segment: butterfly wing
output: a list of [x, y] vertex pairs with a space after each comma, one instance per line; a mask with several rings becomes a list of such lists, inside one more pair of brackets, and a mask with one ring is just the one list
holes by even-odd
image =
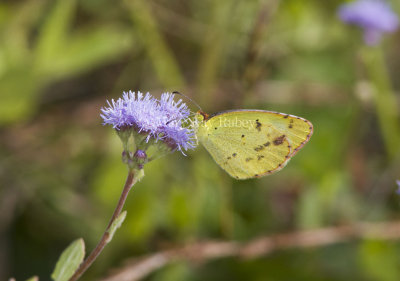
[[200, 141], [220, 166], [233, 177], [240, 179], [259, 177], [278, 171], [285, 166], [289, 160], [311, 137], [313, 130], [312, 124], [308, 121], [300, 117], [276, 112], [257, 110], [233, 110], [215, 114], [200, 124], [197, 135]]

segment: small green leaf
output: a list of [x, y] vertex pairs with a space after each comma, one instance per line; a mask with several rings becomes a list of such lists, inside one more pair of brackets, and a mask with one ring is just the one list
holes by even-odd
[[84, 242], [82, 238], [80, 238], [71, 243], [63, 252], [61, 255], [51, 276], [53, 280], [58, 281], [67, 281], [74, 273], [76, 271], [83, 260], [85, 253], [85, 246]]
[[39, 281], [39, 280], [38, 276], [34, 276], [30, 278], [25, 281]]
[[113, 237], [115, 232], [122, 224], [126, 217], [127, 212], [125, 211], [119, 215], [111, 225], [108, 231], [107, 231], [109, 235], [108, 239], [106, 241], [108, 244], [112, 239]]

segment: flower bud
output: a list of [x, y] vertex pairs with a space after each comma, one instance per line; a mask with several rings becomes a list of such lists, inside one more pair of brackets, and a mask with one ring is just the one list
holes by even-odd
[[139, 149], [135, 152], [134, 157], [135, 157], [139, 159], [146, 159], [147, 157], [146, 153], [144, 153], [146, 152], [140, 149]]

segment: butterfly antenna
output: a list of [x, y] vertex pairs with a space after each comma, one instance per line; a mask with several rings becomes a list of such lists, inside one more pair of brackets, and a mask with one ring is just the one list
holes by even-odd
[[182, 96], [191, 102], [196, 106], [197, 106], [200, 111], [202, 112], [202, 110], [200, 106], [192, 99], [184, 94], [181, 93], [177, 91], [173, 91], [172, 94], [180, 95]]

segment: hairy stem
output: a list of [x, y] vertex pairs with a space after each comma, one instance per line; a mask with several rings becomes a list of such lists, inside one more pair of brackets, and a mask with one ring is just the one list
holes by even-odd
[[112, 224], [120, 214], [125, 203], [127, 197], [130, 190], [140, 177], [137, 171], [130, 170], [127, 177], [123, 190], [113, 214], [106, 228], [106, 229], [97, 245], [86, 259], [82, 263], [78, 269], [74, 274], [68, 281], [73, 281], [78, 280], [81, 276], [91, 265], [96, 259], [102, 251], [108, 242], [109, 234], [110, 236], [109, 229]]

